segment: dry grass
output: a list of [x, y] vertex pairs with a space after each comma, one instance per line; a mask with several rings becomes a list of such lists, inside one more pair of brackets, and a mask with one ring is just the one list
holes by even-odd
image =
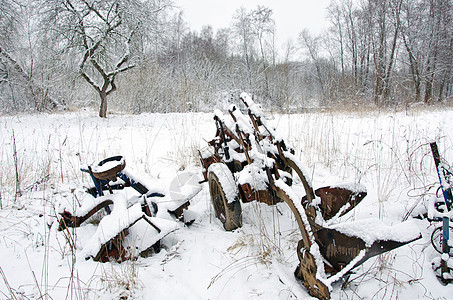
[[[425, 186], [433, 177], [433, 165], [426, 138], [432, 132], [420, 125], [414, 126], [400, 122], [398, 113], [369, 108], [353, 112], [345, 108], [345, 113], [327, 110], [320, 113], [274, 116], [278, 132], [282, 133], [287, 142], [296, 149], [296, 154], [310, 173], [316, 188], [334, 181], [355, 181], [374, 187], [375, 196], [379, 204], [379, 217], [385, 217], [387, 206], [400, 199], [403, 192]], [[51, 189], [57, 193], [69, 189], [69, 185], [79, 185], [84, 179], [79, 169], [80, 164], [89, 163], [122, 150], [128, 151], [128, 164], [153, 172], [157, 160], [165, 160], [166, 165], [175, 170], [198, 166], [198, 149], [205, 145], [205, 139], [214, 136], [214, 122], [212, 133], [202, 127], [211, 116], [197, 117], [182, 115], [176, 122], [142, 124], [138, 134], [125, 125], [118, 126], [102, 140], [98, 138], [109, 127], [98, 123], [86, 124], [81, 119], [74, 135], [56, 128], [25, 136], [26, 131], [15, 130], [13, 135], [11, 130], [5, 126], [2, 130], [3, 145], [0, 149], [0, 209], [11, 208], [15, 198], [18, 204], [30, 204], [31, 191]], [[143, 285], [139, 278], [139, 266], [134, 262], [118, 265], [105, 265], [101, 275], [93, 275], [92, 281], [82, 281], [78, 273], [76, 255], [77, 235], [72, 231], [67, 231], [52, 243], [51, 231], [43, 230], [43, 257], [42, 268], [37, 273], [36, 286], [42, 299], [48, 297], [50, 286], [46, 273], [50, 270], [50, 252], [57, 252], [66, 262], [68, 271], [67, 298], [85, 299], [103, 290], [124, 299], [132, 298]], [[234, 260], [214, 278], [213, 282], [227, 275], [231, 276], [250, 266], [269, 264], [273, 258], [279, 258], [285, 255], [289, 243], [296, 247], [299, 232], [281, 223], [288, 218], [288, 212], [279, 205], [271, 207], [256, 203], [243, 205], [244, 217], [247, 221], [236, 242], [227, 251], [233, 257], [242, 257]], [[451, 154], [453, 144], [443, 128], [439, 128], [435, 138], [443, 142], [440, 147], [441, 155]], [[413, 120], [426, 111], [437, 111], [438, 107], [410, 107], [401, 111], [405, 115], [410, 115]], [[0, 267], [0, 274], [7, 289], [1, 295], [14, 300], [17, 296], [17, 290], [10, 284]], [[383, 288], [385, 296], [394, 293], [393, 288], [401, 284], [387, 275], [379, 279], [388, 283]], [[384, 257], [373, 268], [388, 270], [392, 268], [393, 259]], [[43, 210], [49, 215], [56, 215], [50, 199], [43, 200]], [[152, 158], [163, 144], [172, 148], [159, 152], [159, 159]], [[16, 196], [17, 189], [24, 193], [23, 197]], [[24, 228], [25, 234], [30, 234], [32, 229]], [[202, 130], [212, 136], [199, 135]], [[147, 137], [139, 140], [140, 134]], [[74, 197], [74, 205], [79, 205]], [[127, 135], [131, 139], [122, 139]]]

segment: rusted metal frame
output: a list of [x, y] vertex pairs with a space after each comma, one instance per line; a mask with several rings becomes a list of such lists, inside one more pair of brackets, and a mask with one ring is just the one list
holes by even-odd
[[[319, 299], [330, 299], [330, 293], [329, 289], [317, 276], [317, 272], [318, 266], [317, 266], [315, 258], [312, 253], [309, 252], [305, 246], [303, 240], [300, 240], [297, 247], [297, 252], [299, 263], [295, 271], [295, 276], [302, 281], [304, 287], [308, 290], [309, 294]], [[323, 265], [324, 269], [326, 269], [326, 264]]]
[[275, 192], [277, 197], [281, 199], [288, 205], [295, 216], [297, 222], [299, 227], [300, 232], [301, 232], [304, 243], [306, 249], [309, 249], [312, 243], [310, 239], [308, 231], [306, 230], [304, 222], [298, 210], [291, 199], [290, 198], [286, 193], [285, 191], [278, 187], [274, 184], [272, 184], [272, 188]]
[[[264, 139], [268, 139], [270, 143], [279, 147], [283, 147], [283, 151], [287, 151], [286, 146], [283, 142], [274, 142], [275, 138], [273, 137], [271, 132], [262, 122], [260, 117], [255, 115], [251, 110], [246, 102], [241, 98], [243, 102], [248, 109], [248, 115], [253, 125], [255, 133], [255, 137], [258, 143]], [[267, 155], [275, 160], [274, 172], [277, 180], [280, 176], [278, 171], [279, 167], [282, 163], [281, 159], [273, 153], [267, 151], [266, 154]], [[268, 131], [268, 135], [262, 134], [258, 126], [262, 126]], [[283, 170], [288, 170], [287, 166], [283, 166]]]
[[222, 121], [219, 117], [215, 116], [214, 119], [216, 121], [217, 133], [220, 137], [219, 145], [219, 149], [216, 150], [219, 150], [221, 146], [222, 148], [222, 141], [223, 143], [223, 150], [227, 163], [227, 164], [231, 164], [230, 159], [229, 147], [226, 140], [224, 126]]
[[[129, 234], [128, 230], [139, 221], [143, 219], [159, 233], [161, 233], [161, 229], [154, 224], [146, 215], [142, 215], [142, 216], [130, 224], [113, 238], [108, 241], [104, 244], [103, 244], [93, 260], [98, 261], [107, 262], [112, 258], [117, 261], [121, 261], [126, 259], [127, 252], [123, 247], [122, 243], [125, 237]], [[116, 249], [117, 253], [114, 253]]]
[[[255, 139], [258, 146], [259, 146], [259, 142], [266, 138], [269, 138], [270, 143], [273, 144], [272, 137], [272, 136], [263, 135], [259, 129], [259, 125], [262, 125], [260, 118], [253, 114], [250, 109], [247, 103], [241, 98], [241, 99], [247, 108], [248, 110], [248, 115], [250, 119], [253, 126]], [[268, 166], [266, 164], [264, 167], [270, 184], [273, 180], [272, 173]], [[278, 171], [278, 167], [274, 166], [273, 170], [277, 179], [280, 177]], [[262, 153], [269, 157], [275, 159], [274, 155], [266, 150], [266, 153]], [[230, 110], [230, 114], [232, 115], [234, 121], [236, 122], [236, 119]], [[269, 190], [272, 191], [272, 189]]]
[[109, 205], [113, 204], [113, 200], [108, 199], [104, 201], [103, 201], [90, 210], [86, 215], [82, 216], [74, 216], [70, 213], [66, 211], [60, 214], [62, 218], [60, 220], [59, 226], [58, 230], [60, 231], [66, 228], [71, 227], [78, 227], [90, 217], [103, 208], [107, 207]]
[[[273, 140], [271, 135], [266, 135], [262, 134], [259, 128], [259, 125], [262, 124], [259, 118], [255, 115], [248, 108], [248, 112], [249, 118], [250, 118], [254, 128], [255, 138], [258, 145], [259, 145], [259, 142], [267, 138], [268, 138], [270, 143], [274, 144]], [[274, 174], [276, 179], [280, 179], [280, 175], [278, 171], [277, 159], [274, 154], [268, 151], [265, 152], [266, 156], [267, 156], [274, 159], [276, 163], [274, 166], [273, 170], [272, 170]], [[269, 175], [272, 173], [267, 166], [265, 166], [268, 176], [269, 180], [273, 180], [272, 176]]]
[[[299, 211], [295, 206], [293, 202], [285, 192], [280, 188], [276, 186], [274, 182], [272, 182], [271, 187], [279, 198], [285, 201], [291, 209], [295, 216], [301, 232], [303, 237], [304, 243], [308, 249], [312, 244], [307, 231], [306, 225], [303, 221]], [[288, 163], [300, 178], [304, 184], [305, 181], [304, 188], [308, 195], [312, 189], [310, 185], [296, 164], [289, 159], [287, 159]], [[313, 231], [313, 229], [318, 229], [320, 226], [315, 223], [316, 212], [313, 207], [309, 207], [309, 209], [304, 209], [310, 226], [310, 230]]]
[[[59, 226], [58, 230], [60, 231], [66, 228], [71, 227], [75, 228], [76, 227], [80, 227], [80, 225], [97, 212], [102, 209], [115, 203], [111, 199], [107, 199], [98, 204], [93, 208], [84, 216], [74, 216], [70, 213], [66, 211], [60, 214], [62, 218], [60, 219]], [[144, 204], [141, 205], [142, 211], [146, 215], [150, 217], [152, 216], [148, 203], [144, 200]]]
[[[275, 189], [271, 187], [274, 186], [274, 178], [272, 174], [273, 172], [278, 180], [279, 176], [278, 169], [275, 164], [272, 171], [265, 163], [263, 168], [266, 173], [269, 182], [268, 189], [268, 193], [270, 194], [269, 201], [273, 204], [280, 201], [278, 199], [284, 200], [275, 193]], [[249, 109], [249, 113], [248, 115], [252, 122], [254, 129], [254, 134], [257, 145], [259, 146], [260, 139], [264, 139], [266, 136], [262, 135], [256, 123]], [[244, 145], [246, 142], [242, 141], [245, 152], [247, 158], [249, 149]], [[236, 124], [236, 129], [240, 138], [243, 139], [240, 130]], [[267, 156], [271, 155], [273, 157], [271, 153], [265, 152], [260, 148], [261, 151]], [[235, 117], [230, 110], [230, 113], [234, 121], [237, 122]], [[261, 199], [256, 199], [258, 202], [264, 202], [259, 200]], [[251, 145], [249, 142], [250, 147], [251, 149]], [[254, 198], [259, 198], [258, 196]]]
[[[234, 140], [241, 146], [241, 139], [233, 133], [231, 129], [226, 126], [224, 122], [220, 120], [216, 115], [214, 118], [218, 124], [217, 129], [216, 136], [219, 138], [212, 140], [209, 144], [213, 146], [215, 151], [215, 155], [221, 160], [221, 155], [219, 150], [222, 148], [224, 149], [225, 163], [233, 173], [237, 171], [237, 166], [234, 160], [230, 158], [229, 152], [229, 148], [227, 142]], [[235, 148], [231, 151], [240, 152], [240, 148]], [[208, 168], [210, 166], [209, 162], [206, 162]], [[223, 142], [226, 146], [221, 146]], [[207, 172], [205, 177], [207, 181]], [[241, 164], [240, 170], [242, 167], [242, 162]], [[228, 158], [227, 155], [227, 151], [228, 153]]]
[[[248, 109], [248, 113], [257, 145], [259, 151], [275, 161], [271, 171], [267, 165], [263, 166], [266, 170], [269, 180], [269, 194], [286, 202], [295, 215], [302, 237], [298, 245], [297, 252], [300, 263], [296, 271], [296, 276], [303, 281], [304, 286], [309, 290], [310, 294], [320, 299], [330, 299], [330, 294], [328, 285], [342, 274], [361, 264], [369, 258], [375, 255], [386, 252], [409, 242], [383, 241], [376, 241], [368, 247], [360, 237], [351, 237], [334, 229], [323, 227], [315, 222], [318, 213], [324, 214], [322, 205], [318, 208], [312, 205], [316, 195], [321, 197], [321, 204], [329, 205], [330, 201], [335, 201], [336, 207], [328, 212], [335, 217], [344, 214], [355, 206], [364, 196], [362, 192], [349, 191], [348, 189], [327, 187], [319, 189], [315, 192], [301, 166], [294, 156], [295, 152], [292, 148], [288, 148], [283, 140], [276, 140], [273, 129], [266, 127], [259, 106], [254, 111], [261, 116], [255, 115], [245, 100], [241, 98]], [[281, 182], [279, 170], [291, 173], [292, 169], [298, 175], [304, 187], [306, 195], [301, 206], [290, 190], [291, 182]], [[236, 123], [236, 131], [240, 146], [249, 158], [248, 152], [251, 148], [251, 143], [245, 144], [248, 137], [244, 131], [240, 130], [238, 123], [234, 114], [230, 110], [230, 114]], [[268, 139], [273, 148], [264, 150], [260, 147], [263, 139]], [[351, 208], [344, 210], [341, 203], [349, 203]], [[337, 274], [334, 278], [325, 278], [324, 271], [330, 275]], [[326, 195], [318, 194], [324, 192], [334, 199], [324, 199]], [[312, 244], [316, 244], [320, 247], [311, 249]], [[249, 193], [254, 192], [251, 188], [247, 191], [241, 191]], [[322, 275], [319, 279], [318, 267]], [[247, 159], [248, 163], [251, 164], [251, 159]], [[259, 129], [267, 131], [262, 133]], [[343, 270], [340, 274], [336, 273]]]
[[259, 133], [259, 125], [262, 125], [262, 123], [259, 117], [252, 113], [250, 108], [246, 101], [242, 98], [240, 98], [242, 102], [243, 102], [247, 109], [248, 113], [249, 116], [257, 132], [258, 131]]
[[[176, 210], [168, 211], [172, 214], [180, 221], [187, 225], [188, 223], [186, 223], [184, 215], [184, 210], [187, 210], [190, 204], [190, 203], [188, 200], [187, 202], [175, 209]], [[192, 222], [188, 222], [190, 223]]]
[[[237, 123], [237, 118], [236, 118], [231, 110], [229, 110], [229, 113], [236, 125], [235, 128], [236, 126], [235, 130], [239, 141], [238, 140], [239, 145], [241, 145], [244, 151], [248, 164], [251, 164], [253, 161], [250, 157], [248, 152], [251, 148], [251, 144], [246, 134], [241, 131]], [[245, 136], [246, 138], [243, 137]]]
[[291, 169], [295, 171], [298, 176], [301, 180], [303, 185], [306, 192], [309, 203], [310, 203], [314, 200], [315, 196], [313, 189], [311, 185], [305, 177], [303, 173], [294, 161], [286, 156], [284, 154], [283, 150], [281, 146], [277, 144], [277, 147], [279, 154], [285, 165], [289, 166]]
[[[267, 190], [265, 193], [269, 196], [259, 196], [262, 195], [264, 191], [254, 191], [255, 195], [251, 197], [246, 197], [248, 201], [254, 200], [258, 200], [256, 201], [267, 203], [265, 204], [271, 205], [284, 200], [278, 197], [272, 187], [274, 184], [274, 178], [272, 174], [274, 173], [277, 179], [279, 178], [278, 169], [274, 166], [273, 171], [264, 163], [263, 168], [266, 173], [268, 180], [269, 185]], [[259, 129], [254, 121], [249, 113], [249, 116], [253, 123], [254, 130], [254, 134], [257, 146], [259, 146], [259, 141], [266, 137], [260, 133]], [[270, 153], [266, 151], [265, 153], [260, 147], [259, 149], [262, 153], [271, 158]], [[248, 193], [252, 193], [251, 189]], [[246, 192], [246, 190], [243, 191]], [[251, 200], [248, 199], [251, 198]]]
[[[330, 299], [330, 295], [329, 288], [321, 281], [317, 277], [317, 272], [318, 268], [323, 268], [325, 271], [326, 264], [318, 265], [313, 255], [310, 251], [312, 243], [317, 243], [316, 237], [313, 233], [323, 227], [321, 227], [315, 223], [316, 212], [313, 207], [304, 208], [304, 212], [299, 212], [292, 200], [285, 192], [285, 191], [273, 184], [272, 187], [279, 198], [284, 200], [287, 205], [289, 206], [295, 217], [299, 227], [302, 237], [298, 244], [297, 253], [299, 261], [299, 265], [296, 269], [295, 274], [297, 278], [301, 279], [305, 287], [310, 293], [311, 295], [321, 299]], [[313, 193], [313, 189], [306, 179], [302, 172], [295, 163], [289, 158], [285, 157], [280, 145], [277, 145], [280, 155], [283, 159], [286, 165], [292, 168], [300, 178], [303, 183], [307, 195]], [[305, 223], [300, 213], [305, 213], [308, 224]], [[310, 237], [310, 231], [314, 235]]]
[[[316, 277], [318, 268], [325, 268], [325, 262], [320, 266], [318, 266], [312, 253], [310, 252], [311, 246], [315, 241], [310, 238], [309, 231], [307, 231], [306, 225], [299, 211], [296, 207], [294, 203], [286, 193], [285, 191], [273, 184], [272, 188], [275, 189], [275, 194], [289, 206], [295, 217], [299, 227], [302, 237], [298, 244], [297, 253], [299, 261], [299, 265], [296, 269], [295, 273], [296, 277], [302, 280], [305, 287], [310, 293], [312, 295], [320, 299], [330, 299], [330, 293], [327, 286]], [[314, 220], [310, 220], [309, 216], [306, 214], [309, 225], [309, 230], [313, 231], [313, 226]], [[312, 239], [315, 239], [314, 235]]]
[[[207, 158], [203, 158], [203, 157], [200, 150], [198, 150], [199, 155], [201, 164], [203, 167], [202, 174], [203, 172], [204, 182], [208, 180], [207, 173], [209, 166], [214, 163], [221, 162], [221, 159], [218, 153], [211, 153], [212, 155]], [[217, 152], [215, 149], [214, 150]]]
[[247, 145], [247, 143], [244, 138], [241, 131], [239, 130], [238, 125], [236, 125], [237, 129], [236, 127], [237, 134], [239, 138], [240, 142], [240, 144], [242, 147], [244, 151], [244, 153], [246, 157], [248, 164], [250, 164], [254, 161], [250, 158], [249, 151], [251, 147]]
[[[280, 188], [272, 184], [278, 197], [284, 200], [290, 208], [294, 215], [298, 224], [302, 237], [298, 244], [297, 253], [299, 260], [299, 265], [295, 272], [296, 277], [302, 280], [305, 287], [310, 293], [311, 295], [321, 299], [330, 299], [330, 295], [329, 288], [321, 281], [317, 277], [317, 272], [318, 268], [326, 269], [326, 264], [318, 265], [312, 253], [310, 252], [311, 246], [314, 242], [317, 244], [315, 232], [323, 227], [321, 227], [315, 223], [316, 211], [311, 205], [304, 209], [304, 212], [299, 212], [295, 205], [288, 195]], [[307, 195], [313, 193], [313, 189], [295, 163], [290, 159], [284, 156], [280, 146], [278, 146], [279, 151], [286, 164], [293, 169], [302, 181]], [[308, 224], [305, 223], [302, 218], [301, 213], [305, 213]], [[311, 238], [309, 232], [313, 234]]]
[[[275, 185], [271, 179], [271, 187], [274, 191], [277, 197], [286, 202], [295, 216], [303, 239], [298, 243], [298, 256], [300, 261], [300, 265], [296, 271], [296, 276], [304, 280], [304, 284], [311, 293], [319, 298], [330, 298], [330, 292], [326, 285], [316, 278], [317, 268], [325, 268], [325, 263], [321, 266], [317, 266], [316, 262], [313, 256], [309, 251], [312, 244], [316, 240], [315, 237], [311, 240], [307, 229], [311, 231], [323, 228], [315, 223], [316, 212], [314, 208], [309, 206], [305, 211], [307, 218], [309, 228], [306, 228], [307, 224], [303, 222], [302, 217], [293, 202], [283, 190]], [[255, 115], [248, 108], [248, 113], [255, 130], [257, 139], [261, 139], [268, 138], [271, 143], [276, 146], [279, 154], [266, 152], [275, 160], [275, 175], [277, 180], [280, 177], [278, 171], [279, 167], [286, 170], [294, 170], [301, 180], [307, 195], [311, 202], [314, 198], [313, 189], [304, 175], [295, 162], [285, 156], [283, 151], [288, 151], [284, 142], [274, 142], [271, 132], [267, 129], [269, 136], [260, 133], [259, 126], [263, 125], [259, 117]], [[247, 107], [249, 106], [243, 101]]]
[[[226, 126], [216, 115], [214, 118], [218, 123], [219, 121], [220, 126], [222, 126], [225, 137], [229, 137], [231, 141], [233, 139], [239, 144], [240, 144], [240, 140], [239, 139], [228, 126]], [[220, 131], [220, 128], [217, 128], [218, 132], [216, 134], [220, 139], [220, 141], [218, 143], [213, 141], [210, 142], [212, 142], [219, 147], [220, 147], [222, 143], [230, 141], [228, 140], [224, 141]]]
[[126, 228], [119, 233], [113, 238], [101, 246], [101, 247], [96, 255], [93, 259], [95, 261], [108, 262], [112, 260], [119, 262], [126, 260], [126, 256], [127, 252], [124, 248], [122, 244], [122, 240], [128, 235], [128, 229]]
[[[259, 126], [262, 125], [260, 118], [253, 114], [246, 104], [246, 105], [248, 109], [248, 115], [250, 119], [255, 130], [256, 136], [257, 141], [260, 140], [264, 139], [266, 136], [262, 134], [260, 130], [259, 131]], [[271, 142], [272, 144], [272, 136], [269, 136]]]
[[157, 233], [161, 233], [161, 229], [159, 228], [153, 223], [152, 222], [147, 216], [143, 215], [142, 217], [138, 219], [132, 224], [128, 227], [128, 228], [132, 226], [141, 219], [143, 219], [157, 231], [159, 232]]

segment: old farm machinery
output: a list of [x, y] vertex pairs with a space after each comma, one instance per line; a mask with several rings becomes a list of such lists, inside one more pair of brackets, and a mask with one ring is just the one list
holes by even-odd
[[[407, 234], [409, 224], [403, 223], [390, 227], [380, 223], [372, 225], [363, 221], [358, 221], [329, 225], [329, 220], [333, 220], [349, 212], [366, 196], [366, 189], [358, 185], [348, 186], [329, 186], [314, 190], [308, 176], [295, 155], [295, 151], [289, 147], [266, 120], [261, 109], [248, 94], [242, 93], [240, 97], [246, 108], [247, 114], [242, 113], [237, 106], [231, 105], [228, 111], [231, 118], [227, 118], [221, 111], [215, 110], [214, 117], [217, 129], [215, 138], [209, 142], [209, 147], [200, 152], [204, 178], [209, 182], [210, 197], [216, 215], [226, 230], [234, 230], [242, 225], [241, 203], [256, 201], [271, 205], [280, 202], [285, 202], [293, 212], [302, 236], [297, 247], [299, 262], [295, 274], [301, 281], [310, 294], [320, 299], [330, 299], [331, 284], [371, 257], [391, 250], [411, 242], [419, 238], [419, 232]], [[299, 198], [292, 188], [297, 175], [305, 191], [305, 196]], [[368, 231], [377, 228], [374, 234]]]
[[[92, 185], [88, 186], [86, 192], [93, 197], [86, 197], [81, 205], [63, 205], [60, 209], [59, 231], [79, 227], [92, 216], [101, 210], [105, 210], [106, 214], [100, 221], [96, 231], [83, 249], [86, 258], [92, 258], [96, 261], [106, 262], [111, 260], [120, 262], [137, 256], [152, 248], [158, 252], [160, 245], [160, 240], [171, 232], [179, 228], [177, 220], [189, 224], [194, 220], [187, 213], [189, 202], [201, 189], [196, 176], [187, 172], [178, 174], [169, 186], [175, 187], [165, 195], [162, 189], [163, 183], [153, 179], [155, 182], [150, 182], [139, 177], [126, 167], [125, 159], [121, 156], [114, 156], [103, 160], [98, 163], [81, 168], [81, 171], [89, 174], [92, 180]], [[119, 193], [126, 189], [134, 189], [135, 193]], [[166, 216], [167, 213], [174, 216]]]

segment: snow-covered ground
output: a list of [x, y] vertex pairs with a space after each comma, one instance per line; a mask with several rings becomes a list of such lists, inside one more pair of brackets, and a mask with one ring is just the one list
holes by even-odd
[[[124, 155], [128, 167], [144, 178], [155, 177], [162, 190], [168, 190], [172, 178], [182, 170], [201, 174], [197, 150], [205, 146], [215, 133], [213, 114], [192, 113], [180, 114], [110, 115], [108, 119], [100, 119], [91, 110], [71, 113], [9, 116], [0, 116], [0, 202], [0, 299], [117, 299], [121, 297], [133, 299], [305, 299], [311, 297], [293, 275], [298, 262], [296, 248], [300, 236], [292, 213], [284, 202], [272, 207], [256, 203], [243, 204], [243, 228], [226, 233], [212, 211], [207, 183], [203, 183], [201, 192], [192, 199], [190, 209], [197, 215], [194, 224], [188, 227], [179, 223], [180, 228], [164, 238], [162, 252], [123, 263], [101, 263], [85, 259], [83, 251], [96, 229], [96, 222], [92, 221], [71, 232], [71, 240], [77, 249], [69, 247], [68, 236], [57, 230], [56, 214], [58, 202], [81, 203], [87, 196], [82, 187], [91, 180], [79, 167], [114, 155]], [[269, 121], [296, 151], [296, 155], [309, 172], [315, 188], [332, 184], [358, 182], [367, 187], [368, 195], [359, 206], [337, 222], [375, 218], [389, 226], [399, 224], [412, 204], [423, 196], [421, 203], [414, 211], [423, 212], [434, 197], [438, 185], [429, 143], [437, 140], [441, 155], [453, 163], [453, 110], [417, 111], [405, 113], [316, 113], [292, 115], [269, 115]], [[430, 234], [438, 224], [431, 224], [425, 220], [415, 220], [416, 227], [423, 235], [422, 239], [368, 261], [356, 269], [345, 286], [333, 284], [332, 299], [452, 299], [453, 285], [444, 286], [436, 278], [430, 263], [439, 256], [430, 243]], [[22, 194], [15, 194], [17, 180]]]

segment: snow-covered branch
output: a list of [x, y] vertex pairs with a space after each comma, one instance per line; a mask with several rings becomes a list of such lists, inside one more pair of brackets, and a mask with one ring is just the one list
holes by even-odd
[[120, 68], [106, 74], [109, 77], [115, 76], [120, 73], [124, 72], [135, 67], [135, 65], [133, 64], [131, 65], [129, 65], [122, 68]]
[[101, 90], [99, 86], [84, 72], [82, 72], [80, 73], [83, 78], [97, 91], [100, 92]]

